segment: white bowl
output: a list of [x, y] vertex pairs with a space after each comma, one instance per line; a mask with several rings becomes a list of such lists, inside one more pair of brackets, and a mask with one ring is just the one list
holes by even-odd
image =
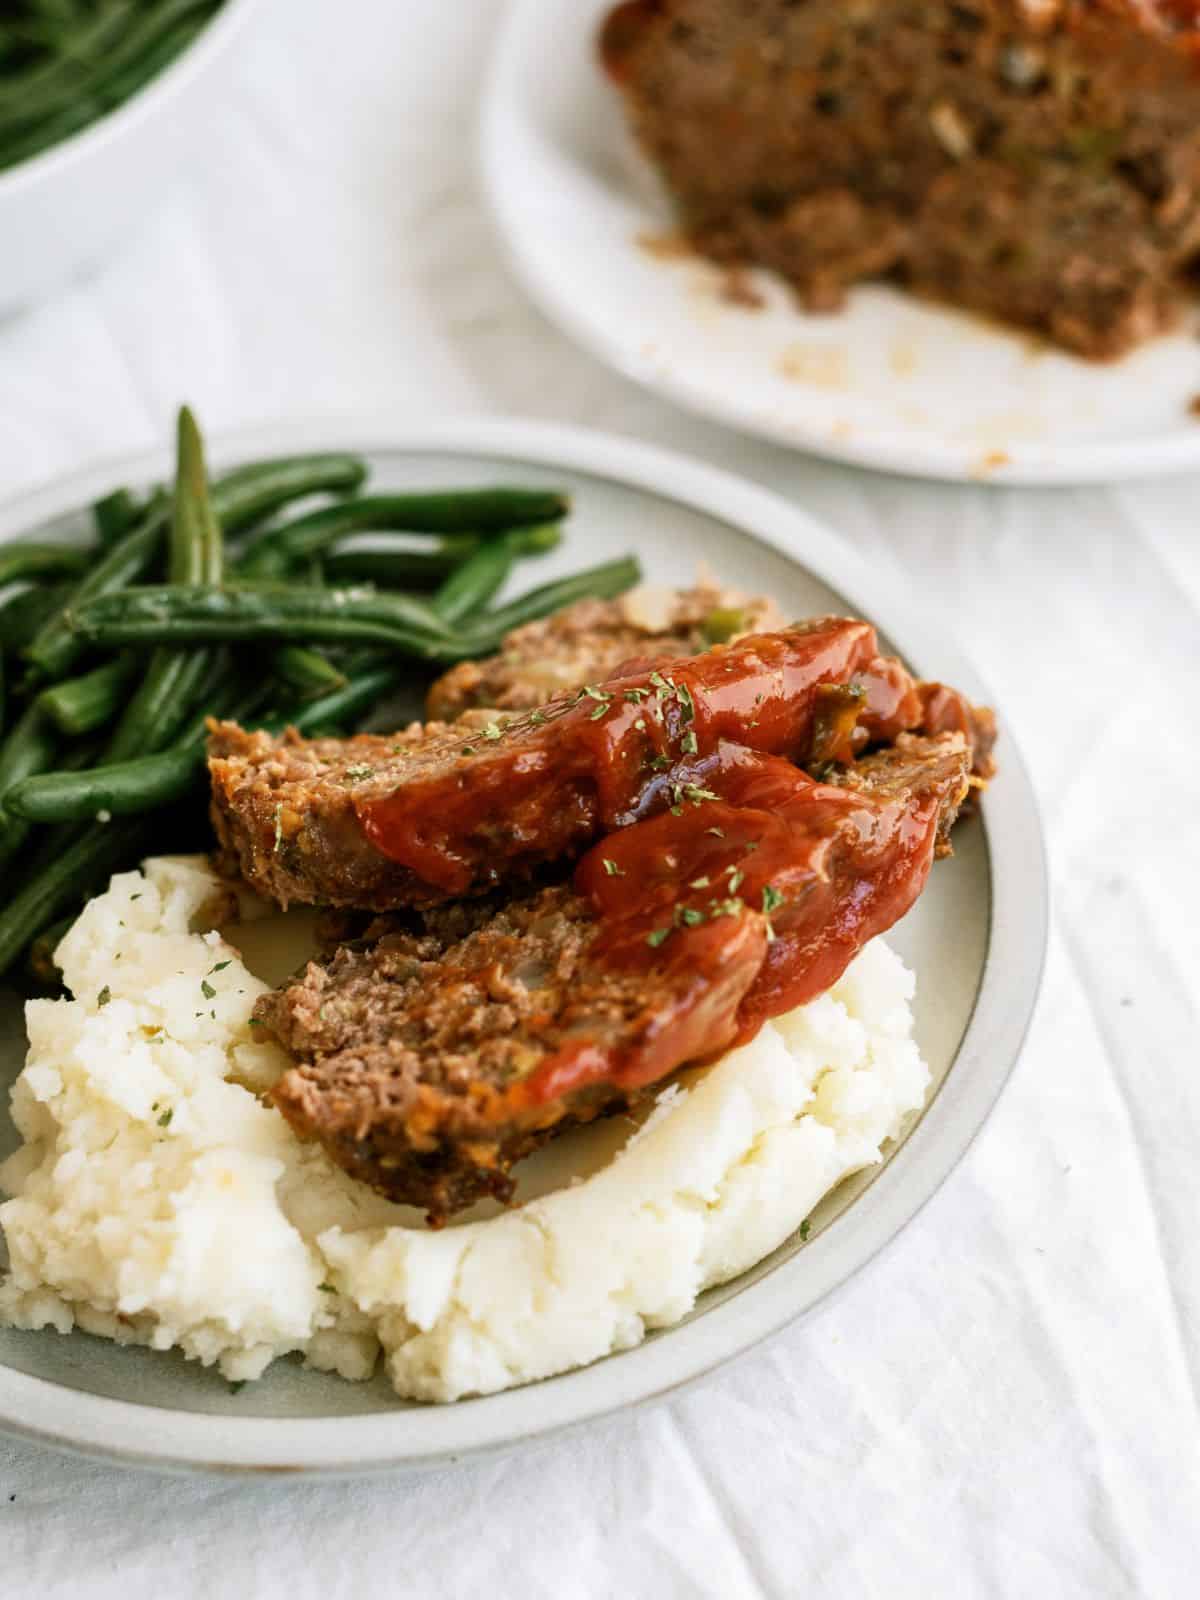
[[[955, 836], [955, 859], [940, 866], [916, 907], [887, 938], [918, 975], [915, 1030], [934, 1082], [926, 1110], [882, 1164], [843, 1183], [813, 1212], [811, 1238], [793, 1237], [746, 1275], [705, 1294], [685, 1321], [597, 1364], [508, 1392], [437, 1407], [399, 1401], [381, 1376], [362, 1386], [282, 1362], [236, 1396], [216, 1374], [169, 1354], [119, 1346], [86, 1335], [0, 1331], [0, 1429], [123, 1462], [204, 1471], [338, 1474], [391, 1468], [415, 1470], [501, 1451], [671, 1392], [806, 1314], [858, 1272], [911, 1219], [953, 1169], [987, 1116], [1017, 1056], [1036, 996], [1046, 939], [1047, 881], [1036, 803], [1002, 708], [1001, 770], [978, 819]], [[772, 595], [791, 616], [841, 610], [868, 616], [919, 673], [942, 675], [980, 701], [989, 694], [947, 633], [945, 618], [925, 610], [909, 585], [878, 564], [870, 566], [800, 508], [739, 479], [644, 444], [546, 423], [473, 419], [415, 427], [374, 421], [292, 425], [211, 441], [211, 459], [222, 467], [257, 456], [321, 449], [354, 449], [369, 457], [376, 488], [508, 480], [563, 484], [574, 496], [565, 546], [539, 564], [539, 579], [636, 549], [652, 583], [687, 582], [701, 562], [744, 587]], [[67, 532], [77, 509], [119, 483], [145, 484], [170, 469], [162, 450], [62, 481], [0, 509], [0, 542], [42, 526]], [[0, 992], [0, 1158], [15, 1146], [4, 1098], [24, 1056], [22, 1012], [12, 992]]]
[[152, 209], [196, 139], [210, 121], [210, 95], [260, 0], [228, 0], [195, 42], [120, 108], [29, 160], [0, 172], [0, 312], [9, 312], [60, 287], [72, 274], [96, 262]]

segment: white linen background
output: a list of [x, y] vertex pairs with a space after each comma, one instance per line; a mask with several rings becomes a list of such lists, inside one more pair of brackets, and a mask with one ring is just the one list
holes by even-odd
[[690, 420], [607, 373], [542, 322], [506, 275], [476, 188], [472, 159], [478, 86], [502, 0], [276, 0], [212, 109], [206, 149], [125, 252], [89, 281], [0, 326], [0, 491], [5, 495], [114, 453], [162, 443], [184, 396], [211, 429], [335, 410], [531, 414], [590, 424], [679, 448], [787, 493], [938, 602], [971, 651], [1032, 766], [1048, 828], [1056, 897], [1053, 945], [1035, 1029], [1008, 1089], [968, 1159], [900, 1239], [827, 1309], [679, 1399], [505, 1460], [413, 1478], [318, 1484], [158, 1479], [0, 1440], [0, 1596], [340, 1597], [381, 1595], [690, 1596], [1184, 1597], [1200, 1584], [1200, 1231], [1197, 1214], [1200, 1107], [1194, 978], [1200, 962], [1196, 736], [1200, 688], [1200, 480], [1050, 492], [927, 485], [825, 465]]

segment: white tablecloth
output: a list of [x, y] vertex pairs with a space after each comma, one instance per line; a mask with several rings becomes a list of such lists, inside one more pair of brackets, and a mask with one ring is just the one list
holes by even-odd
[[5, 494], [106, 455], [161, 442], [183, 396], [212, 428], [330, 409], [551, 415], [677, 446], [795, 496], [875, 561], [892, 564], [942, 605], [986, 674], [1033, 767], [1048, 825], [1057, 895], [1053, 942], [1039, 1019], [1007, 1093], [965, 1164], [884, 1257], [817, 1318], [676, 1401], [509, 1460], [410, 1480], [301, 1485], [155, 1479], [0, 1441], [0, 1596], [144, 1597], [445, 1595], [688, 1596], [1182, 1597], [1200, 1592], [1200, 1066], [1196, 1046], [1200, 767], [1193, 724], [1200, 701], [1200, 480], [1044, 493], [927, 485], [851, 472], [724, 434], [642, 395], [577, 352], [531, 310], [503, 270], [473, 182], [476, 94], [500, 0], [293, 0], [275, 7], [212, 113], [206, 160], [98, 277], [0, 327], [0, 486]]

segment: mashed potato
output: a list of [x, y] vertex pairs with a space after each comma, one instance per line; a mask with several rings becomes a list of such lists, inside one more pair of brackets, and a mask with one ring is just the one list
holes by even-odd
[[29, 1057], [12, 1093], [12, 1113], [25, 1144], [0, 1170], [10, 1274], [0, 1282], [0, 1321], [23, 1328], [83, 1329], [124, 1342], [179, 1349], [235, 1380], [256, 1377], [290, 1351], [353, 1380], [370, 1376], [381, 1354], [398, 1395], [436, 1402], [496, 1391], [593, 1361], [685, 1316], [703, 1290], [747, 1270], [792, 1234], [822, 1195], [850, 1172], [880, 1160], [881, 1146], [923, 1102], [929, 1076], [911, 1036], [913, 977], [881, 941], [869, 946], [831, 993], [767, 1026], [753, 1042], [663, 1093], [648, 1120], [596, 1174], [498, 1216], [433, 1231], [349, 1179], [258, 1098], [287, 1063], [249, 1021], [262, 985], [218, 931], [201, 931], [228, 898], [200, 860], [162, 859], [114, 879], [64, 937], [57, 955], [73, 999], [29, 1002]]

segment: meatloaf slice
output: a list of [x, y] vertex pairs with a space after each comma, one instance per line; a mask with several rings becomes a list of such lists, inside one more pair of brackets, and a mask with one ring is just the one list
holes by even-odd
[[1198, 8], [1188, 0], [737, 0], [631, 0], [611, 14], [601, 42], [609, 70], [622, 87], [634, 133], [672, 191], [695, 245], [719, 262], [759, 262], [792, 280], [811, 309], [836, 309], [848, 284], [888, 273], [926, 295], [1035, 329], [1088, 358], [1112, 358], [1172, 323], [1200, 244], [1200, 93]]
[[528, 710], [613, 675], [628, 660], [697, 655], [715, 644], [781, 628], [786, 622], [773, 601], [702, 583], [685, 592], [641, 587], [613, 600], [585, 600], [507, 634], [498, 655], [479, 661], [461, 661], [435, 682], [428, 692], [427, 711], [430, 718], [449, 722], [468, 708], [482, 706], [505, 711]]
[[922, 704], [912, 679], [897, 661], [881, 658], [869, 623], [829, 617], [639, 670], [476, 732], [430, 724], [394, 738], [363, 734], [349, 741], [276, 739], [222, 723], [213, 729], [209, 760], [214, 824], [223, 847], [253, 887], [284, 904], [292, 900], [378, 910], [478, 893], [525, 878], [547, 862], [577, 858], [598, 834], [669, 802], [674, 792], [701, 786], [719, 739], [807, 762], [852, 754], [871, 738], [886, 739], [921, 724]]
[[261, 1000], [256, 1012], [298, 1061], [272, 1092], [275, 1102], [299, 1134], [319, 1138], [336, 1163], [393, 1199], [424, 1206], [434, 1224], [483, 1195], [511, 1197], [513, 1164], [556, 1131], [635, 1102], [682, 1064], [709, 1056], [832, 984], [861, 945], [908, 910], [967, 790], [969, 755], [961, 734], [909, 739], [840, 773], [839, 787], [816, 783], [782, 759], [728, 751], [712, 798], [610, 834], [582, 861], [573, 886], [552, 887], [503, 907], [463, 937], [436, 911], [421, 932], [397, 927], [372, 944], [342, 948], [327, 964], [312, 963], [299, 981]]

